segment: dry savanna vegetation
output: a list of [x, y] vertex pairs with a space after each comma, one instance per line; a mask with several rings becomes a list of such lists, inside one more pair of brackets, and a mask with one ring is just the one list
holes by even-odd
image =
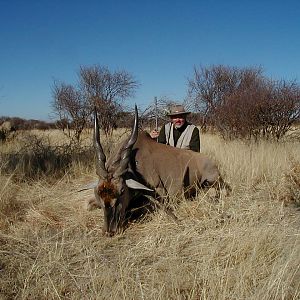
[[[237, 140], [226, 142], [216, 135], [202, 134], [202, 151], [217, 161], [226, 180], [233, 188], [230, 196], [223, 195], [216, 201], [207, 193], [201, 192], [194, 200], [170, 199], [167, 204], [178, 219], [178, 223], [160, 207], [133, 220], [124, 232], [111, 238], [102, 236], [102, 210], [86, 211], [84, 203], [94, 195], [92, 190], [77, 192], [80, 187], [96, 179], [91, 146], [90, 132], [86, 134], [85, 146], [80, 149], [64, 146], [60, 137], [50, 132], [41, 134], [37, 132], [18, 134], [16, 139], [1, 145], [0, 182], [0, 299], [300, 299], [300, 141], [286, 140], [279, 143], [267, 141], [245, 143]], [[113, 139], [103, 141], [106, 152], [110, 151], [125, 133], [116, 131]]]

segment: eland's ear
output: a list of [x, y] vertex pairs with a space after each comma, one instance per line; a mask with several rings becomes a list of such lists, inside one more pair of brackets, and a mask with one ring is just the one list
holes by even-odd
[[128, 179], [124, 181], [129, 188], [134, 189], [140, 189], [149, 191], [153, 191], [153, 190], [138, 182], [133, 179]]
[[93, 189], [97, 186], [98, 182], [99, 181], [94, 181], [96, 182], [93, 182], [82, 187], [80, 187], [82, 188], [76, 191], [78, 192], [84, 191], [86, 190]]

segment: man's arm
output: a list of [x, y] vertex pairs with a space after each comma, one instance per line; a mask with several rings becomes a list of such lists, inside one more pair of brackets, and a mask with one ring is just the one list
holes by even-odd
[[190, 150], [197, 152], [200, 152], [200, 135], [199, 130], [196, 126], [193, 131], [190, 143]]

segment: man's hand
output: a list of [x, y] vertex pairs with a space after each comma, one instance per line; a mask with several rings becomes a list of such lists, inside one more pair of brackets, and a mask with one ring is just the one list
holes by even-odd
[[158, 138], [159, 134], [160, 133], [156, 130], [152, 130], [150, 133], [151, 138], [155, 139]]

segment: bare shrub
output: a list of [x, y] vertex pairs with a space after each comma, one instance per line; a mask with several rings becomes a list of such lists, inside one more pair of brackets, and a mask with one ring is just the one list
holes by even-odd
[[220, 66], [213, 66], [209, 68], [194, 69], [194, 77], [189, 80], [189, 96], [198, 111], [203, 115], [202, 126], [204, 128], [209, 125], [213, 126], [226, 138], [242, 138], [247, 139], [270, 138], [278, 140], [282, 138], [300, 118], [300, 85], [293, 81], [276, 81], [266, 78], [263, 74], [261, 68], [236, 68]]
[[54, 99], [52, 105], [53, 110], [58, 117], [60, 121], [56, 123], [63, 131], [66, 127], [65, 124], [68, 123], [69, 127], [67, 125], [67, 135], [70, 137], [71, 141], [75, 141], [79, 143], [81, 134], [86, 125], [88, 121], [88, 118], [91, 112], [90, 108], [88, 105], [87, 100], [82, 94], [80, 90], [76, 87], [55, 81], [52, 90]]
[[80, 67], [78, 74], [78, 82], [74, 85], [67, 84], [55, 81], [52, 88], [53, 94], [52, 108], [55, 115], [59, 118], [59, 122], [55, 123], [66, 132], [71, 139], [79, 143], [83, 129], [91, 126], [91, 121], [90, 116], [95, 107], [99, 114], [100, 127], [106, 135], [112, 134], [112, 132], [116, 127], [118, 118], [122, 117], [121, 113], [123, 110], [123, 100], [134, 95], [135, 90], [139, 85], [132, 75], [125, 71], [110, 71], [107, 67], [96, 65], [91, 67], [84, 66]]
[[259, 120], [261, 113], [265, 108], [264, 104], [266, 103], [269, 94], [266, 91], [260, 84], [253, 83], [253, 85], [249, 86], [245, 89], [238, 90], [232, 94], [225, 97], [224, 101], [216, 108], [214, 115], [214, 124], [223, 137], [228, 138], [246, 138], [251, 139], [253, 136], [256, 140], [260, 134], [261, 126]]
[[57, 178], [62, 176], [68, 172], [73, 164], [80, 162], [92, 168], [94, 161], [94, 151], [92, 147], [80, 147], [76, 144], [57, 146], [51, 145], [40, 138], [39, 137], [28, 134], [24, 143], [19, 151], [12, 151], [9, 153], [1, 154], [0, 159], [1, 159], [2, 171], [6, 174], [13, 174], [14, 179], [23, 180], [28, 180], [37, 179], [44, 176], [49, 176], [49, 178]]
[[[201, 127], [204, 128], [214, 123], [213, 122], [215, 111], [219, 105], [223, 103], [225, 97], [233, 93], [236, 89], [240, 82], [240, 71], [236, 68], [219, 65], [217, 66], [213, 66], [206, 68], [202, 66], [200, 68], [194, 67], [194, 73], [192, 78], [188, 79], [188, 95], [194, 106], [196, 111], [201, 112], [203, 116]], [[260, 70], [256, 71], [260, 73]]]
[[16, 130], [16, 129], [12, 124], [10, 121], [4, 121], [0, 126], [0, 141], [4, 142], [8, 139], [12, 139], [14, 138], [14, 134]]
[[237, 137], [257, 140], [259, 138], [271, 139], [279, 140], [291, 129], [293, 125], [298, 119], [300, 115], [300, 88], [290, 81], [290, 83], [282, 81], [278, 82], [272, 81], [262, 80], [259, 82], [253, 82], [252, 86], [245, 88], [238, 89], [235, 93], [228, 95], [215, 111], [215, 125], [224, 137]]
[[81, 87], [89, 104], [92, 108], [96, 107], [98, 111], [100, 126], [106, 135], [112, 134], [112, 132], [116, 127], [117, 121], [122, 111], [122, 106], [123, 100], [134, 95], [135, 91], [138, 86], [138, 83], [131, 74], [124, 70], [111, 72], [107, 67], [96, 65], [88, 67], [81, 67], [79, 73]]
[[271, 82], [271, 96], [266, 100], [269, 100], [265, 105], [266, 108], [264, 112], [266, 114], [259, 114], [262, 115], [266, 115], [268, 119], [263, 121], [268, 126], [270, 131], [270, 135], [278, 140], [284, 136], [288, 131], [291, 131], [293, 125], [297, 124], [300, 118], [300, 86], [295, 82], [291, 81], [289, 82], [282, 80], [283, 81]]

